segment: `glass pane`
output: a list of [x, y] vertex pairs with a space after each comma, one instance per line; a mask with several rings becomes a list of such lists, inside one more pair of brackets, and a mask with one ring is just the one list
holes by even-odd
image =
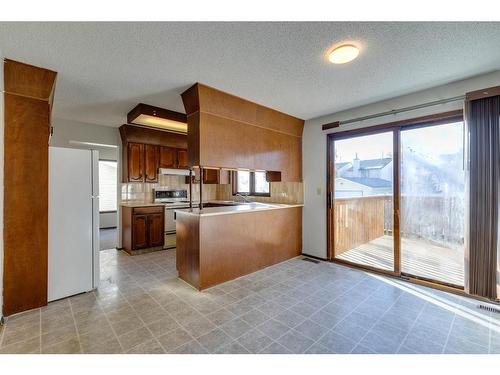
[[394, 271], [393, 222], [393, 132], [383, 133], [335, 141], [335, 178], [333, 231], [334, 243], [334, 256], [339, 259], [386, 270]]
[[255, 193], [260, 194], [265, 194], [269, 193], [269, 184], [266, 180], [266, 172], [255, 172]]
[[117, 211], [117, 162], [111, 161], [99, 161], [99, 211]]
[[464, 285], [464, 198], [465, 176], [463, 169], [463, 122], [447, 124], [401, 131], [401, 148], [402, 152], [401, 179], [401, 269], [404, 273], [456, 285]]
[[248, 171], [237, 171], [237, 192], [240, 193], [249, 194], [250, 190], [250, 172]]

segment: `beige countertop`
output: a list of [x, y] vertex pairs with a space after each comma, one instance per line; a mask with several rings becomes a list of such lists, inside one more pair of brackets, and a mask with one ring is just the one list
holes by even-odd
[[251, 202], [253, 203], [245, 204], [228, 206], [220, 207], [211, 207], [205, 208], [201, 211], [197, 208], [193, 208], [193, 210], [185, 209], [177, 210], [177, 214], [181, 214], [203, 216], [212, 216], [230, 214], [245, 213], [250, 212], [270, 210], [291, 208], [298, 207], [303, 207], [303, 204], [289, 204], [273, 203], [269, 203]]

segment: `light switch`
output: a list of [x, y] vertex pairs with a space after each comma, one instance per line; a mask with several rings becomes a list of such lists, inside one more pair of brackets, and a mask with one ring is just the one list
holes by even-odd
[[321, 195], [322, 191], [323, 190], [319, 187], [316, 188], [316, 193], [317, 195]]

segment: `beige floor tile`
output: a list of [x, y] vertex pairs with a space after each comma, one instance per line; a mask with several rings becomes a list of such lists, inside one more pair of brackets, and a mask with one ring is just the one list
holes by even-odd
[[23, 354], [40, 353], [40, 336], [23, 341], [12, 344], [10, 345], [0, 347], [0, 353], [5, 354]]
[[106, 324], [100, 324], [94, 327], [84, 334], [79, 335], [81, 345], [83, 350], [86, 351], [86, 349], [91, 347], [96, 344], [111, 340], [111, 339], [116, 338], [116, 336], [112, 329], [110, 325], [106, 321]]
[[145, 342], [134, 347], [127, 352], [129, 354], [164, 354], [165, 352], [163, 348], [156, 339], [152, 339]]
[[169, 352], [174, 349], [192, 340], [192, 337], [188, 333], [188, 332], [181, 328], [169, 332], [164, 335], [159, 337], [158, 340], [166, 351]]
[[87, 345], [82, 347], [84, 353], [93, 354], [118, 354], [123, 352], [119, 342], [116, 338], [109, 339], [111, 340], [93, 343], [93, 345]]
[[42, 334], [41, 340], [42, 346], [42, 350], [48, 347], [58, 343], [72, 339], [77, 337], [77, 333], [75, 325], [69, 325], [67, 326], [55, 329], [47, 333]]
[[139, 320], [131, 321], [128, 319], [124, 319], [124, 320], [114, 323], [111, 325], [113, 329], [117, 336], [119, 336], [144, 326], [143, 322]]
[[119, 336], [118, 338], [124, 350], [126, 351], [153, 338], [151, 332], [145, 327], [141, 327], [125, 334]]
[[75, 324], [75, 321], [70, 311], [69, 313], [65, 313], [60, 315], [54, 314], [46, 315], [42, 315], [42, 320], [41, 324], [42, 334], [47, 333], [53, 330], [66, 326]]
[[163, 335], [166, 333], [178, 328], [180, 328], [179, 324], [171, 317], [169, 316], [165, 316], [165, 317], [159, 320], [154, 322], [147, 325], [148, 328], [152, 333], [154, 337], [158, 337]]
[[20, 326], [8, 322], [4, 332], [2, 342], [2, 346], [7, 346], [18, 342], [25, 341], [31, 338], [38, 337], [40, 336], [40, 323], [38, 322], [26, 323]]
[[81, 335], [89, 332], [104, 326], [109, 328], [109, 324], [104, 314], [99, 314], [99, 315], [80, 320], [76, 320], [76, 326], [79, 334]]
[[42, 349], [42, 354], [76, 354], [81, 353], [81, 349], [79, 341], [77, 337], [75, 337], [70, 339], [47, 347]]

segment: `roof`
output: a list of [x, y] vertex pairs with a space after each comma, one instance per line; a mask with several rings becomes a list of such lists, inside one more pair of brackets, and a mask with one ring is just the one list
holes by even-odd
[[392, 187], [392, 185], [391, 181], [386, 180], [378, 178], [353, 177], [341, 177], [347, 180], [373, 188], [388, 188]]
[[352, 164], [349, 162], [337, 162], [339, 163], [335, 163], [335, 167], [338, 169], [340, 169], [344, 167], [349, 164]]
[[[392, 161], [392, 158], [381, 158], [377, 159], [360, 160], [360, 164], [359, 168], [360, 170], [367, 169], [380, 169], [384, 167]], [[349, 169], [350, 172], [352, 169], [352, 165]]]

